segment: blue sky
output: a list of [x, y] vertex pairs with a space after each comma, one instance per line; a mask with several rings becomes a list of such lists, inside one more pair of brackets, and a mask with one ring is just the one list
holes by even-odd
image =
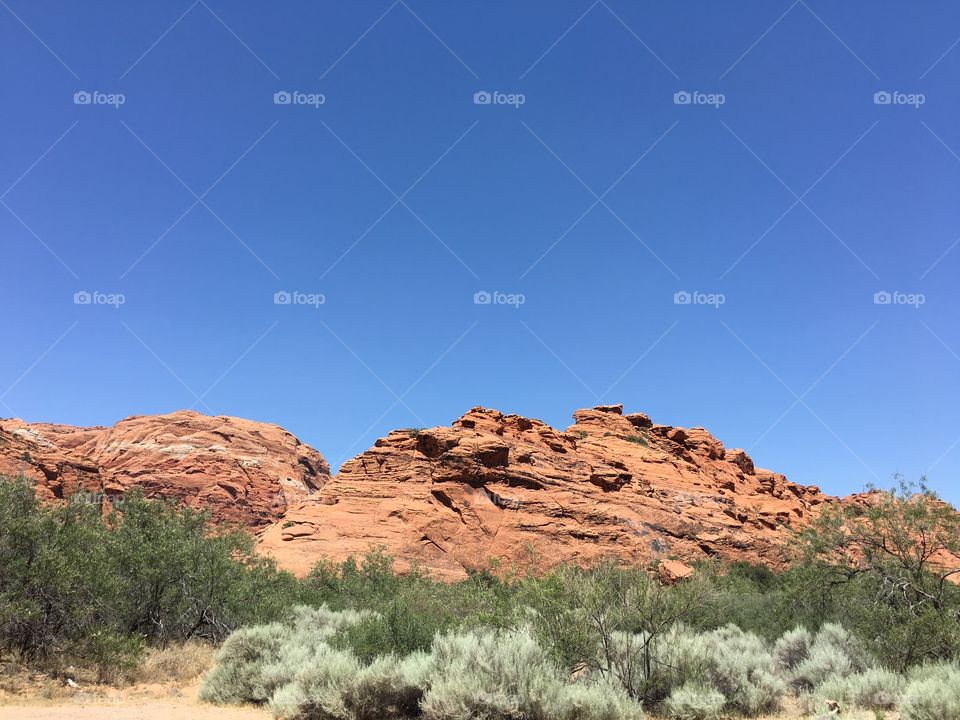
[[108, 424], [126, 416], [187, 408], [279, 423], [339, 464], [393, 428], [446, 424], [476, 404], [529, 415], [565, 428], [575, 408], [617, 401], [662, 423], [706, 426], [728, 446], [747, 447], [757, 463], [838, 494], [923, 473], [948, 500], [960, 501], [960, 331], [956, 279], [960, 266], [960, 8], [954, 2], [826, 2], [822, 0], [648, 3], [621, 0], [280, 2], [210, 0], [143, 3], [1, 0], [0, 235], [6, 308], [0, 368], [0, 416], [79, 424]]

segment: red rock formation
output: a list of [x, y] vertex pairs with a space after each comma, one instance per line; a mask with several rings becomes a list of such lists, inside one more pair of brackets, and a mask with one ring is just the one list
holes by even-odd
[[[467, 569], [487, 567], [491, 558], [503, 565], [542, 570], [561, 562], [588, 564], [602, 557], [618, 557], [635, 564], [673, 558], [690, 561], [708, 557], [780, 565], [789, 526], [808, 522], [818, 505], [829, 499], [815, 487], [800, 486], [771, 471], [757, 469], [743, 450], [729, 450], [702, 428], [687, 429], [656, 425], [642, 413], [622, 415], [622, 406], [603, 406], [574, 413], [575, 425], [561, 432], [539, 421], [476, 407], [448, 427], [394, 431], [359, 456], [345, 463], [336, 477], [318, 493], [289, 508], [283, 519], [263, 531], [260, 546], [283, 566], [301, 574], [322, 557], [338, 561], [382, 543], [402, 564], [420, 563], [446, 579], [462, 577]], [[682, 574], [680, 564], [666, 567]]]
[[44, 424], [27, 424], [17, 420], [0, 420], [0, 475], [22, 475], [35, 482], [42, 498], [68, 498], [80, 490], [117, 497], [136, 485], [148, 496], [175, 499], [192, 507], [209, 509], [215, 521], [236, 522], [255, 529], [280, 518], [289, 504], [297, 502], [323, 487], [329, 478], [329, 467], [321, 455], [278, 426], [229, 417], [211, 417], [186, 410], [167, 415], [130, 417], [111, 427], [82, 428]]

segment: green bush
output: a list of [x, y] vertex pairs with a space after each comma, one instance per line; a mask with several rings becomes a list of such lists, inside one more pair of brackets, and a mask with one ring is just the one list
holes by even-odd
[[703, 685], [689, 683], [673, 690], [663, 706], [664, 714], [673, 720], [716, 720], [721, 716], [726, 700], [723, 694], [714, 688]]
[[241, 625], [267, 622], [285, 614], [302, 591], [294, 576], [278, 571], [272, 562], [254, 554], [253, 538], [241, 531], [219, 531], [211, 526], [206, 515], [171, 503], [148, 501], [135, 489], [126, 495], [121, 509], [103, 515], [100, 505], [85, 501], [82, 492], [66, 503], [40, 504], [27, 481], [0, 478], [0, 653], [8, 653], [26, 663], [54, 670], [68, 664], [97, 666], [102, 679], [111, 679], [136, 662], [144, 646], [198, 638], [219, 641]]

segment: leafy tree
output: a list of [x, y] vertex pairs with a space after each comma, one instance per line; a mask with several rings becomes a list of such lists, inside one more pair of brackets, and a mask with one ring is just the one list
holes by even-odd
[[239, 531], [218, 531], [210, 525], [206, 514], [168, 503], [148, 501], [138, 492], [129, 493], [121, 506], [104, 515], [99, 505], [88, 503], [39, 503], [28, 481], [0, 478], [0, 655], [11, 654], [27, 662], [54, 668], [71, 663], [95, 665], [105, 678], [134, 663], [146, 643], [158, 644], [198, 637], [218, 641], [241, 625], [268, 621], [281, 617], [301, 599], [302, 587], [292, 575], [278, 571], [273, 563], [254, 554], [253, 539]]
[[923, 484], [908, 484], [898, 477], [899, 486], [887, 492], [870, 492], [863, 504], [836, 505], [823, 512], [817, 522], [802, 536], [807, 573], [823, 604], [833, 604], [841, 618], [872, 646], [876, 653], [899, 670], [922, 660], [955, 657], [960, 647], [960, 514]]
[[[567, 667], [592, 667], [605, 676], [616, 678], [627, 688], [638, 688], [637, 699], [647, 702], [660, 700], [659, 676], [655, 648], [665, 635], [680, 622], [692, 617], [709, 601], [711, 586], [703, 575], [671, 587], [665, 586], [642, 570], [624, 569], [612, 563], [605, 563], [588, 570], [566, 567], [557, 569], [541, 581], [529, 580], [525, 598], [536, 611], [535, 622], [539, 633], [560, 661]], [[630, 633], [632, 640], [624, 646], [623, 633]]]

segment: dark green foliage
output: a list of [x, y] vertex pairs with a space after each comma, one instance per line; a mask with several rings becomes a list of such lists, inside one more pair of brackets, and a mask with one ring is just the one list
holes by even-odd
[[374, 611], [375, 615], [343, 630], [333, 641], [334, 646], [352, 650], [362, 661], [390, 653], [401, 655], [428, 649], [436, 633], [463, 626], [503, 626], [510, 623], [518, 610], [515, 599], [516, 588], [486, 572], [473, 573], [467, 580], [451, 584], [435, 581], [415, 567], [402, 574], [394, 573], [392, 558], [381, 549], [373, 549], [359, 561], [351, 558], [338, 565], [322, 562], [317, 564], [304, 582], [306, 596], [312, 604], [324, 603], [337, 610], [349, 608]]
[[40, 505], [26, 481], [0, 479], [0, 655], [11, 654], [28, 663], [50, 667], [71, 663], [99, 666], [102, 676], [117, 674], [133, 663], [146, 643], [158, 644], [198, 637], [218, 641], [242, 624], [265, 622], [286, 612], [302, 590], [294, 576], [277, 571], [271, 562], [254, 555], [252, 538], [239, 531], [212, 533], [204, 514], [169, 504], [145, 500], [137, 491], [127, 495], [120, 512], [103, 516], [99, 505], [88, 503]]

